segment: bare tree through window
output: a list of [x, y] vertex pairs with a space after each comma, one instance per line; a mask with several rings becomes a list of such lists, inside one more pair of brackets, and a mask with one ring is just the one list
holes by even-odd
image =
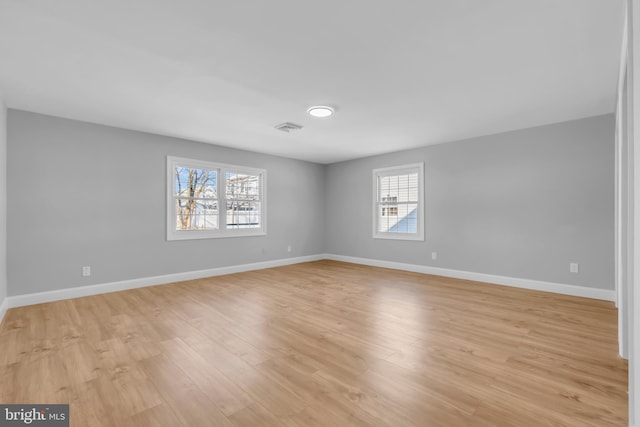
[[217, 172], [207, 170], [182, 167], [175, 167], [175, 173], [177, 213], [176, 230], [188, 230], [217, 228]]

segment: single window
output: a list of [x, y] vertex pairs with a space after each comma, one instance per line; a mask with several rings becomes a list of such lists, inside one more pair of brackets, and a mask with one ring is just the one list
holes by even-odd
[[168, 192], [167, 209], [167, 239], [170, 240], [262, 235], [266, 233], [265, 195], [266, 170], [241, 167], [174, 157], [167, 157]]
[[377, 169], [373, 170], [373, 238], [380, 238], [412, 240], [424, 240], [424, 227], [423, 223], [424, 213], [424, 168], [422, 163], [397, 167]]

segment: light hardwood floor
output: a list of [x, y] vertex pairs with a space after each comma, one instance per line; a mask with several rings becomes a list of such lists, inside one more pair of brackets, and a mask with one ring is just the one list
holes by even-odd
[[9, 310], [0, 328], [0, 403], [70, 403], [71, 426], [463, 426], [625, 426], [627, 417], [627, 364], [617, 356], [616, 312], [613, 303], [329, 261], [317, 262], [145, 288], [19, 308]]

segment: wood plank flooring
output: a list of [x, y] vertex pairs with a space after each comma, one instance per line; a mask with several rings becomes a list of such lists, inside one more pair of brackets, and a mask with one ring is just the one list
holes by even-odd
[[391, 426], [627, 426], [627, 363], [617, 356], [616, 312], [613, 303], [329, 261], [321, 261], [11, 309], [0, 327], [0, 403], [70, 403], [71, 426]]

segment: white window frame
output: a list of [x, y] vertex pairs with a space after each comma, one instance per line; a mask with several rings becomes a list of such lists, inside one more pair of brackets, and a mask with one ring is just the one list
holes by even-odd
[[[167, 180], [166, 197], [167, 201], [166, 208], [167, 240], [184, 240], [218, 238], [256, 236], [266, 235], [267, 231], [266, 223], [267, 215], [266, 189], [267, 181], [267, 175], [266, 170], [262, 169], [211, 162], [171, 156], [167, 156]], [[176, 230], [176, 222], [177, 218], [175, 200], [175, 167], [187, 167], [196, 169], [217, 170], [217, 200], [219, 213], [218, 218], [218, 230]], [[260, 176], [260, 228], [231, 229], [226, 228], [226, 172], [256, 175]]]
[[[410, 240], [421, 241], [425, 241], [424, 234], [424, 163], [411, 164], [391, 167], [380, 168], [372, 170], [373, 184], [372, 212], [373, 216], [373, 232], [372, 237], [376, 239]], [[380, 177], [399, 175], [418, 172], [418, 207], [416, 233], [379, 232], [378, 211], [379, 203], [378, 199], [379, 193], [378, 186]]]

